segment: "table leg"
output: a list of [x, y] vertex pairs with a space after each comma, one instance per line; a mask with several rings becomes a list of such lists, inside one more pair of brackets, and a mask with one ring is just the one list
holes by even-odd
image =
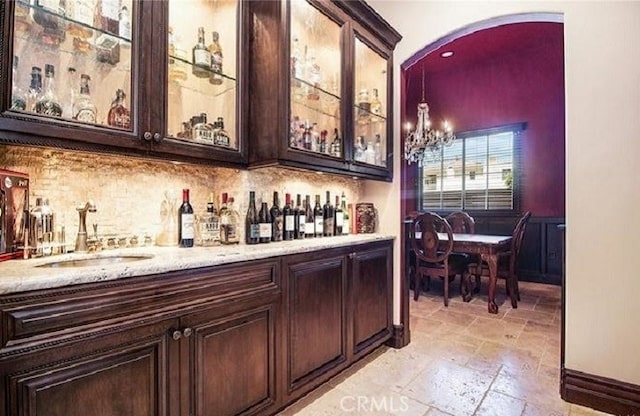
[[482, 254], [482, 260], [486, 262], [489, 268], [489, 277], [488, 300], [488, 312], [493, 314], [497, 314], [498, 310], [498, 306], [495, 302], [495, 295], [497, 279], [497, 255], [493, 254]]

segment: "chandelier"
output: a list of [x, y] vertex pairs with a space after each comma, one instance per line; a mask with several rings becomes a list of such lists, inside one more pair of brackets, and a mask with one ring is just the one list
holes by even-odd
[[438, 154], [442, 146], [447, 145], [451, 145], [456, 138], [451, 125], [445, 120], [443, 123], [443, 130], [432, 129], [429, 114], [429, 107], [424, 97], [424, 67], [422, 70], [422, 97], [420, 102], [417, 107], [417, 123], [415, 131], [411, 131], [411, 124], [407, 122], [407, 135], [405, 139], [404, 150], [404, 159], [410, 164], [417, 162], [421, 164], [424, 158], [427, 157], [427, 150], [433, 156]]

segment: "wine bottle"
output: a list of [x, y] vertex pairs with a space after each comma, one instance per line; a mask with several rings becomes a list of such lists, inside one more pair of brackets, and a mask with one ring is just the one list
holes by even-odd
[[250, 198], [249, 205], [246, 216], [246, 229], [245, 236], [246, 244], [258, 244], [260, 235], [260, 227], [258, 218], [258, 214], [255, 203], [255, 194], [254, 190], [249, 192]]
[[179, 210], [179, 219], [178, 223], [179, 229], [179, 243], [180, 247], [193, 247], [195, 234], [194, 224], [195, 220], [194, 215], [194, 211], [189, 201], [189, 189], [184, 188], [183, 191], [183, 202]]
[[320, 203], [320, 195], [315, 195], [315, 205], [313, 213], [314, 217], [314, 237], [323, 237], [324, 232], [323, 227], [324, 229], [324, 213], [322, 207]]
[[315, 235], [315, 227], [313, 210], [311, 206], [310, 197], [309, 195], [306, 195], [305, 200], [305, 238], [313, 238]]
[[350, 221], [349, 210], [346, 203], [346, 197], [344, 192], [342, 192], [341, 199], [341, 208], [343, 212], [343, 234], [347, 236], [350, 232]]
[[301, 195], [297, 193], [296, 200], [296, 206], [294, 212], [295, 239], [305, 239], [305, 222], [306, 224], [305, 210], [301, 203]]
[[258, 215], [259, 227], [259, 243], [270, 243], [272, 236], [272, 225], [273, 227], [271, 216], [267, 204], [263, 196], [261, 204], [261, 208]]
[[336, 194], [335, 201], [335, 209], [334, 222], [335, 228], [334, 235], [339, 236], [343, 234], [343, 227], [344, 219], [342, 207], [340, 205], [340, 197]]
[[323, 236], [329, 237], [334, 235], [334, 208], [331, 204], [330, 197], [330, 192], [326, 190], [326, 202], [323, 208]]
[[273, 204], [269, 212], [272, 224], [271, 241], [282, 241], [283, 237], [283, 215], [282, 211], [279, 206], [279, 201], [278, 192], [274, 190], [273, 197]]
[[282, 214], [284, 218], [284, 225], [283, 240], [293, 240], [295, 237], [295, 210], [291, 206], [291, 196], [288, 192], [285, 195], [285, 205], [282, 211]]

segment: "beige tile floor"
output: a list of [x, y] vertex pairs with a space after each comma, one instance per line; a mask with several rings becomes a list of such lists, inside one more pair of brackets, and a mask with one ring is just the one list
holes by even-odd
[[499, 282], [497, 301], [501, 311], [496, 315], [487, 314], [486, 280], [482, 291], [469, 303], [462, 303], [457, 285], [452, 285], [449, 308], [443, 306], [441, 284], [433, 281], [431, 291], [422, 293], [418, 301], [410, 300], [411, 326], [411, 343], [403, 349], [381, 348], [280, 413], [281, 416], [389, 415], [424, 416], [467, 416], [572, 416], [605, 415], [591, 409], [563, 402], [559, 395], [559, 383], [561, 296], [560, 287], [524, 282], [520, 284], [521, 300], [517, 309], [512, 309], [504, 293], [504, 282]]

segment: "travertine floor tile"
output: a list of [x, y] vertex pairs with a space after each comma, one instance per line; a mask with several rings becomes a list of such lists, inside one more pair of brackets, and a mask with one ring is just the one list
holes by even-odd
[[522, 413], [525, 406], [525, 401], [510, 397], [494, 391], [489, 391], [476, 412], [474, 416], [520, 416]]

